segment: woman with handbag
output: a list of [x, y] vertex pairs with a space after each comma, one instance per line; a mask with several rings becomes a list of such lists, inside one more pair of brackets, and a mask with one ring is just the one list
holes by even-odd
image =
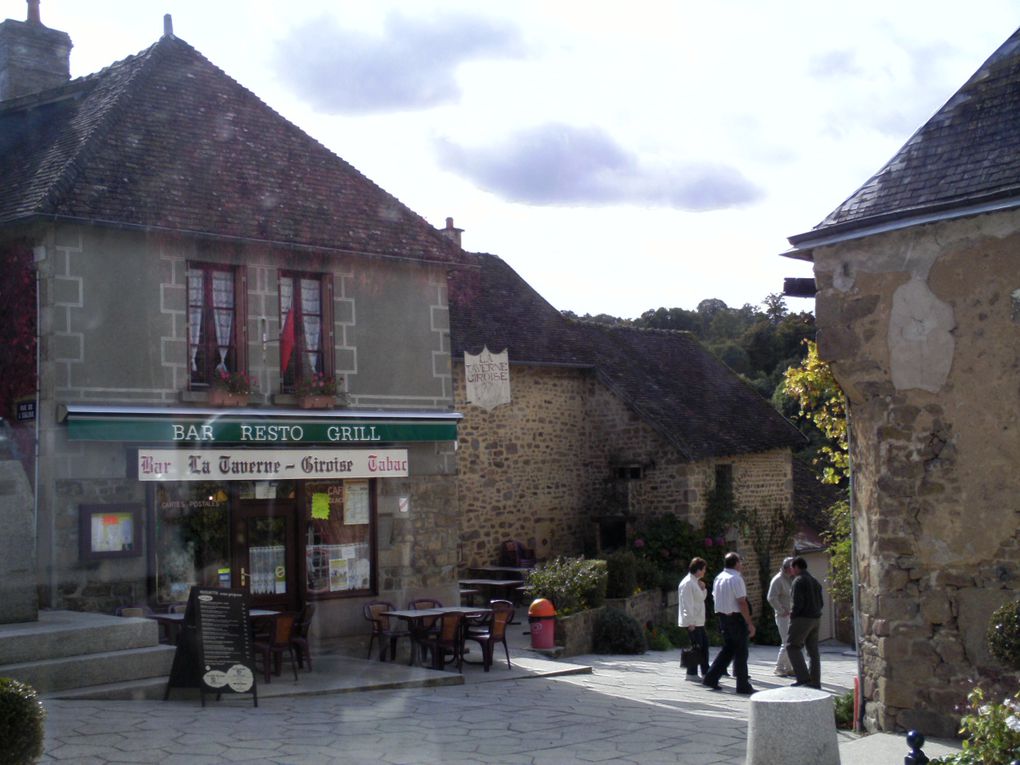
[[696, 556], [689, 564], [689, 572], [680, 583], [678, 587], [679, 612], [678, 625], [687, 628], [692, 648], [683, 650], [682, 662], [687, 669], [687, 680], [697, 681], [699, 666], [703, 677], [708, 671], [708, 641], [705, 629], [707, 588], [703, 580], [707, 570], [706, 560]]

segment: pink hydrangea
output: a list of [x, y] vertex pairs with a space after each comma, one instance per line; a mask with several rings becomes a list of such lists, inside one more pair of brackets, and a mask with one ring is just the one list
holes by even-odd
[[713, 546], [713, 541], [711, 537], [706, 537], [704, 541], [704, 547], [709, 548]]
[[644, 547], [645, 546], [645, 542], [643, 539], [639, 538], [634, 540], [634, 547], [639, 549]]

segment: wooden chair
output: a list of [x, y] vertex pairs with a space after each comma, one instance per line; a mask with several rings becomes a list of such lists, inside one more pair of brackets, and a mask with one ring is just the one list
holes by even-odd
[[305, 659], [307, 659], [308, 671], [312, 670], [312, 663], [309, 640], [309, 631], [316, 608], [315, 604], [306, 603], [295, 622], [290, 640], [297, 657], [298, 666], [303, 668]]
[[493, 614], [486, 624], [475, 627], [469, 627], [465, 635], [465, 639], [478, 642], [482, 650], [484, 671], [488, 672], [493, 661], [494, 644], [503, 643], [509, 670], [511, 666], [508, 647], [506, 640], [506, 631], [508, 626], [513, 620], [515, 608], [511, 602], [503, 600], [493, 600], [490, 604]]
[[[363, 607], [363, 614], [365, 619], [371, 621], [372, 629], [368, 649], [367, 658], [371, 658], [373, 642], [378, 638], [379, 644], [379, 661], [386, 661], [387, 645], [386, 641], [389, 641], [390, 657], [395, 660], [397, 648], [397, 641], [402, 638], [409, 637], [410, 633], [406, 629], [392, 627], [392, 619], [383, 615], [387, 611], [397, 610], [393, 603], [386, 601], [377, 600], [366, 603]], [[413, 661], [414, 650], [412, 646], [411, 652]]]
[[[412, 649], [409, 664], [413, 663], [414, 657], [414, 646], [430, 634], [438, 633], [439, 625], [439, 616], [419, 619], [412, 626], [411, 631]], [[433, 598], [419, 598], [408, 601], [408, 610], [422, 610], [442, 607], [441, 601]], [[426, 651], [422, 647], [421, 656], [422, 664], [426, 659]]]
[[500, 566], [520, 568], [530, 568], [535, 566], [536, 562], [535, 555], [533, 551], [525, 547], [521, 542], [514, 540], [507, 540], [502, 543], [500, 557]]
[[272, 619], [269, 632], [260, 634], [253, 644], [254, 651], [261, 655], [264, 666], [265, 676], [265, 683], [271, 683], [271, 666], [275, 664], [277, 673], [281, 671], [282, 659], [284, 652], [289, 653], [295, 680], [298, 681], [297, 663], [291, 639], [293, 629], [297, 616], [294, 612], [281, 612]]
[[434, 669], [443, 669], [448, 655], [451, 659], [456, 661], [458, 672], [462, 672], [464, 648], [464, 612], [449, 612], [438, 618], [440, 622], [438, 631], [426, 633], [415, 637], [415, 642], [422, 650], [423, 656], [431, 654], [432, 659], [431, 664]]

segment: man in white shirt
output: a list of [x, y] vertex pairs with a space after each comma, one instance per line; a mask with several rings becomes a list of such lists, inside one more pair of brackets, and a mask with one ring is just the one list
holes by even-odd
[[774, 674], [783, 677], [795, 676], [793, 667], [788, 656], [787, 645], [790, 622], [790, 615], [792, 608], [792, 584], [794, 576], [792, 567], [793, 557], [787, 557], [782, 561], [781, 569], [771, 580], [767, 595], [767, 601], [773, 609], [775, 616], [775, 620], [781, 641], [781, 647], [777, 657]]
[[719, 679], [732, 659], [736, 681], [737, 694], [749, 695], [755, 692], [749, 681], [747, 662], [749, 653], [748, 640], [756, 634], [747, 600], [746, 587], [741, 574], [742, 564], [740, 556], [734, 552], [728, 552], [724, 559], [724, 570], [715, 579], [713, 585], [713, 596], [720, 629], [724, 642], [722, 650], [716, 656], [703, 680], [703, 685], [714, 690], [719, 690]]

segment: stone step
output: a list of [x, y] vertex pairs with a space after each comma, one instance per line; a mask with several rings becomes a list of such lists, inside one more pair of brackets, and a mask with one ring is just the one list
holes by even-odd
[[30, 684], [38, 691], [44, 694], [71, 689], [148, 678], [164, 677], [169, 674], [175, 651], [171, 646], [157, 645], [148, 647], [78, 655], [46, 660], [0, 665], [0, 676], [14, 678]]
[[103, 653], [157, 646], [160, 626], [152, 620], [143, 618], [127, 618], [101, 614], [55, 610], [40, 611], [38, 621], [0, 625], [0, 676], [4, 675], [2, 666], [95, 653]]
[[[67, 689], [43, 694], [45, 698], [69, 700], [163, 700], [168, 677], [164, 676], [113, 683], [108, 683], [80, 688]], [[192, 695], [198, 699], [198, 690], [188, 689], [174, 689], [171, 694], [174, 699]]]

